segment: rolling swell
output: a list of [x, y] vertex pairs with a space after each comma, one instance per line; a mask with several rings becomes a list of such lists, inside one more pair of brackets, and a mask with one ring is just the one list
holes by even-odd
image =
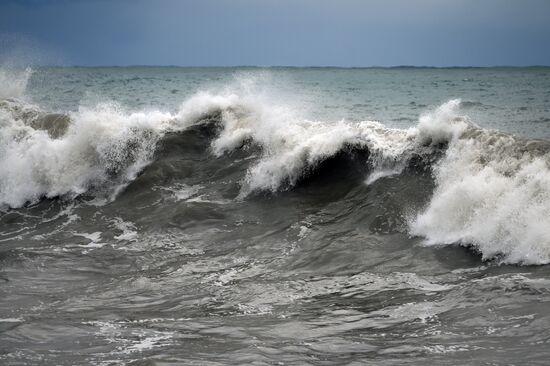
[[[184, 179], [187, 185], [178, 194], [188, 200], [197, 188], [207, 184], [219, 199], [241, 205], [247, 201], [287, 197], [292, 205], [292, 195], [308, 195], [312, 206], [321, 202], [337, 202], [335, 217], [350, 225], [367, 224], [377, 233], [405, 232], [425, 238], [426, 244], [459, 244], [476, 248], [486, 260], [496, 258], [505, 263], [539, 264], [550, 262], [550, 180], [548, 143], [544, 141], [526, 141], [510, 135], [479, 128], [460, 113], [461, 101], [453, 100], [422, 116], [417, 126], [406, 130], [392, 129], [373, 121], [327, 123], [296, 118], [289, 109], [263, 104], [249, 96], [199, 93], [188, 100], [174, 113], [156, 111], [129, 112], [114, 104], [104, 104], [92, 109], [81, 108], [66, 115], [49, 114], [16, 99], [2, 101], [0, 108], [2, 149], [0, 205], [16, 208], [57, 197], [70, 200], [85, 196], [107, 201], [138, 199], [155, 190], [168, 189]], [[390, 190], [394, 192], [391, 200], [378, 200]]]

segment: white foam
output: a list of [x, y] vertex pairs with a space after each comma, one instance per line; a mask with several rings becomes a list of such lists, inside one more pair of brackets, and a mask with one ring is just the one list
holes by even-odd
[[548, 154], [540, 156], [526, 152], [515, 151], [523, 143], [511, 137], [485, 131], [472, 138], [453, 139], [444, 158], [436, 165], [434, 173], [437, 186], [429, 205], [411, 223], [411, 233], [424, 236], [427, 244], [447, 244], [456, 243], [475, 246], [482, 254], [485, 259], [502, 256], [501, 261], [508, 263], [541, 264], [550, 262], [550, 158]]
[[[160, 331], [154, 329], [135, 327], [134, 324], [147, 323], [151, 321], [151, 319], [141, 321], [122, 321], [116, 322], [100, 321], [86, 322], [85, 324], [93, 326], [98, 328], [97, 335], [102, 337], [108, 342], [117, 345], [116, 349], [111, 353], [118, 354], [129, 354], [137, 352], [141, 352], [155, 348], [162, 347], [171, 343], [174, 335], [172, 332]], [[157, 319], [152, 319], [154, 323]], [[163, 318], [158, 321], [163, 321]], [[181, 319], [174, 320], [180, 321]]]
[[64, 195], [76, 195], [84, 193], [92, 186], [102, 186], [113, 180], [113, 186], [130, 181], [150, 160], [160, 133], [164, 128], [162, 123], [171, 119], [171, 115], [159, 112], [146, 112], [125, 113], [115, 105], [104, 104], [92, 109], [83, 108], [71, 114], [72, 122], [63, 136], [57, 139], [50, 137], [46, 131], [34, 129], [12, 115], [8, 111], [0, 109], [0, 204], [18, 208], [28, 202], [36, 202], [42, 197], [52, 197]]
[[199, 185], [195, 185], [191, 186], [181, 183], [177, 183], [170, 187], [158, 187], [160, 189], [170, 192], [172, 196], [176, 201], [187, 200], [191, 198], [196, 196], [203, 187]]
[[121, 231], [121, 234], [114, 236], [114, 239], [121, 241], [134, 241], [138, 239], [138, 233], [136, 227], [132, 222], [126, 221], [118, 217], [115, 217], [112, 222], [115, 228]]
[[[90, 241], [88, 244], [84, 245], [78, 245], [78, 247], [89, 248], [100, 248], [104, 246], [106, 244], [100, 242], [101, 238], [101, 232], [85, 233], [73, 232], [72, 234], [75, 236], [80, 236], [85, 238], [89, 240]], [[85, 253], [87, 252], [82, 252]]]
[[13, 323], [23, 322], [24, 321], [23, 319], [18, 317], [19, 318], [0, 318], [0, 322]]
[[410, 130], [416, 137], [420, 144], [434, 144], [445, 143], [457, 139], [470, 127], [474, 124], [465, 116], [459, 115], [459, 109], [461, 102], [458, 98], [447, 102], [437, 108], [433, 111], [420, 116], [418, 125]]
[[382, 178], [391, 177], [397, 175], [401, 173], [403, 169], [401, 168], [393, 168], [395, 169], [390, 169], [378, 170], [371, 172], [365, 181], [365, 184], [370, 185]]
[[[190, 126], [201, 117], [220, 110], [225, 114], [234, 113], [247, 101], [229, 92], [220, 95], [200, 92], [184, 102], [175, 114], [154, 110], [129, 112], [115, 103], [102, 103], [92, 108], [82, 107], [68, 115], [71, 121], [65, 133], [55, 139], [45, 130], [33, 128], [31, 119], [43, 112], [21, 101], [5, 101], [0, 107], [0, 206], [18, 207], [39, 201], [42, 197], [76, 196], [95, 188], [104, 189], [108, 199], [114, 197], [150, 162], [157, 143], [166, 132], [182, 130]], [[22, 88], [10, 87], [10, 97], [24, 92], [24, 82], [14, 83]], [[97, 197], [99, 202], [104, 202], [104, 198]]]
[[[276, 191], [282, 188], [292, 186], [309, 170], [324, 160], [337, 154], [347, 146], [358, 146], [369, 149], [373, 161], [397, 162], [399, 157], [413, 141], [413, 137], [408, 131], [388, 129], [378, 122], [370, 121], [352, 123], [344, 121], [331, 122], [313, 121], [298, 118], [290, 109], [253, 102], [246, 98], [240, 101], [241, 105], [253, 106], [245, 111], [226, 110], [223, 116], [223, 128], [218, 138], [213, 141], [212, 148], [216, 156], [239, 147], [248, 140], [262, 148], [263, 157], [253, 166], [247, 172], [242, 189], [241, 197], [258, 190], [267, 190]], [[379, 164], [386, 169], [387, 164]]]

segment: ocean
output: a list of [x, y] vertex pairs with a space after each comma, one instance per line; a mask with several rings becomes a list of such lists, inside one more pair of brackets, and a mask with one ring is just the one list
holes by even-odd
[[0, 68], [0, 365], [365, 365], [548, 364], [550, 350], [550, 68], [294, 68], [64, 67], [22, 69]]

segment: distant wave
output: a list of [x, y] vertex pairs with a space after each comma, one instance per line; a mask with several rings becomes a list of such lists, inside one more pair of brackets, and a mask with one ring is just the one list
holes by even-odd
[[[412, 165], [427, 166], [433, 176], [435, 188], [427, 205], [409, 216], [408, 229], [411, 235], [424, 237], [426, 245], [459, 244], [473, 247], [487, 259], [496, 259], [505, 263], [537, 264], [550, 263], [550, 142], [524, 140], [508, 134], [482, 129], [460, 113], [461, 101], [453, 100], [420, 117], [417, 126], [407, 129], [391, 129], [376, 121], [348, 122], [311, 121], [297, 117], [293, 110], [242, 92], [215, 94], [201, 92], [186, 100], [176, 112], [148, 111], [130, 112], [113, 103], [78, 110], [64, 115], [45, 112], [21, 99], [30, 71], [14, 76], [0, 73], [3, 79], [0, 104], [0, 203], [5, 209], [21, 207], [48, 198], [72, 199], [85, 195], [111, 200], [152, 163], [161, 159], [161, 149], [177, 149], [178, 144], [207, 144], [211, 160], [246, 150], [259, 154], [258, 158], [250, 160], [235, 199], [241, 200], [259, 192], [272, 194], [291, 189], [315, 174], [336, 174], [337, 170], [322, 170], [331, 159], [354, 159], [364, 166], [364, 184], [378, 184], [385, 179], [400, 179], [400, 175]], [[192, 141], [188, 135], [195, 128], [204, 128], [207, 133]]]

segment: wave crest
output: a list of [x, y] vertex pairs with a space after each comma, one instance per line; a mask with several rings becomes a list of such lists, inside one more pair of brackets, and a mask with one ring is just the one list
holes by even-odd
[[436, 182], [436, 189], [429, 204], [410, 224], [412, 234], [425, 237], [428, 244], [452, 244], [473, 245], [487, 259], [498, 257], [503, 262], [533, 264], [550, 263], [550, 159], [548, 142], [525, 141], [506, 134], [484, 130], [478, 130], [466, 137], [453, 139], [444, 157], [434, 168], [434, 175]]
[[52, 136], [50, 130], [32, 127], [36, 119], [26, 120], [5, 109], [0, 109], [0, 204], [12, 207], [20, 207], [27, 203], [35, 203], [43, 197], [49, 198], [66, 195], [73, 197], [87, 192], [92, 189], [111, 193], [135, 178], [136, 174], [149, 162], [153, 155], [156, 142], [160, 136], [160, 122], [169, 118], [166, 114], [158, 112], [125, 114], [113, 105], [102, 105], [92, 109], [81, 109], [64, 117], [71, 120], [62, 136]]

